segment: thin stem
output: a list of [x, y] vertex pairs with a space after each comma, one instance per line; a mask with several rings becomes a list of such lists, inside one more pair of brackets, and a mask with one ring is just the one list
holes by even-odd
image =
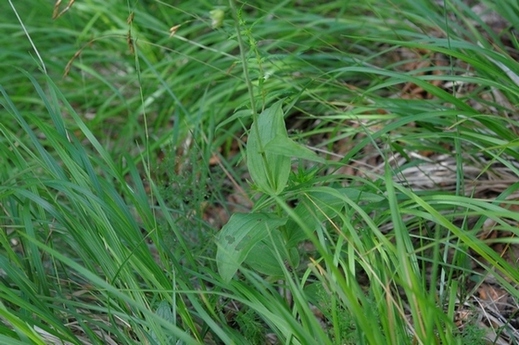
[[235, 20], [237, 37], [243, 68], [245, 79], [248, 90], [250, 101], [252, 115], [255, 122], [256, 118], [256, 112], [255, 101], [252, 83], [251, 83], [248, 71], [248, 67], [245, 53], [245, 49], [240, 29], [240, 19], [237, 14], [237, 10], [236, 5], [234, 0], [228, 0], [232, 11], [233, 16]]
[[[253, 124], [251, 128], [258, 141], [261, 156], [265, 167], [268, 167], [267, 159], [261, 139], [257, 122], [257, 118], [254, 94], [252, 84], [249, 77], [248, 68], [247, 62], [245, 54], [245, 48], [242, 37], [240, 29], [240, 18], [239, 18], [235, 2], [234, 0], [229, 0], [230, 6], [235, 20], [237, 37], [240, 50], [240, 54], [242, 62], [245, 79], [248, 90], [250, 100], [251, 112], [253, 120]], [[267, 173], [267, 177], [271, 185], [273, 185], [273, 177], [270, 169], [266, 169]]]

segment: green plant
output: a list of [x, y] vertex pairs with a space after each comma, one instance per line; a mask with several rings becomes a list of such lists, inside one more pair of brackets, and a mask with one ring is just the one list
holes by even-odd
[[[445, 1], [370, 0], [360, 3], [339, 1], [259, 2], [182, 2], [175, 4], [153, 1], [126, 3], [107, 1], [70, 2], [68, 9], [54, 20], [49, 2], [34, 0], [13, 6], [21, 20], [13, 19], [12, 12], [1, 12], [0, 68], [0, 342], [9, 344], [84, 343], [152, 344], [249, 343], [326, 344], [462, 344], [475, 341], [483, 327], [480, 316], [501, 314], [499, 329], [483, 328], [488, 342], [514, 335], [507, 320], [511, 305], [518, 297], [514, 249], [517, 245], [517, 191], [516, 106], [519, 94], [517, 78], [516, 3], [511, 0], [478, 2], [479, 8], [462, 0]], [[509, 302], [507, 306], [484, 299], [480, 289], [490, 283]], [[468, 304], [474, 316], [462, 320], [464, 332], [457, 329], [456, 314]], [[498, 23], [490, 23], [486, 13], [502, 15]]]

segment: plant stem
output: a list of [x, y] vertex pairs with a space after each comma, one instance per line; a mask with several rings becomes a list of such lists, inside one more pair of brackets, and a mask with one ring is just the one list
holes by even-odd
[[240, 29], [240, 19], [237, 13], [236, 5], [234, 0], [229, 0], [229, 2], [235, 22], [237, 38], [240, 51], [241, 61], [242, 59], [243, 68], [245, 79], [247, 86], [250, 100], [251, 112], [252, 112], [253, 120], [256, 121], [256, 111], [254, 95], [252, 83], [251, 83], [248, 71], [247, 60], [245, 54], [245, 49]]

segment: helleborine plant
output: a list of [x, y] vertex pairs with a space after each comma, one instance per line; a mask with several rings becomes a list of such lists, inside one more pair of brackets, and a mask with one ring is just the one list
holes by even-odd
[[[217, 241], [218, 245], [217, 262], [219, 273], [226, 282], [230, 281], [242, 264], [247, 261], [250, 266], [262, 273], [273, 275], [278, 275], [281, 270], [272, 263], [287, 261], [294, 263], [297, 259], [293, 248], [286, 248], [286, 244], [280, 233], [280, 227], [285, 225], [288, 218], [281, 217], [277, 214], [265, 212], [257, 213], [234, 214], [220, 232]], [[273, 197], [281, 194], [286, 187], [290, 175], [292, 158], [300, 158], [318, 162], [324, 161], [313, 152], [290, 139], [286, 130], [282, 105], [284, 100], [280, 100], [261, 113], [253, 123], [250, 129], [246, 152], [248, 170], [253, 181], [259, 191]], [[253, 257], [258, 251], [262, 252], [264, 265], [254, 259], [249, 263], [247, 259]]]
[[246, 153], [248, 170], [253, 181], [259, 190], [268, 195], [278, 195], [285, 189], [291, 170], [291, 162], [292, 158], [299, 158], [322, 163], [325, 161], [318, 157], [314, 152], [290, 139], [287, 134], [282, 107], [283, 100], [280, 100], [270, 107], [261, 113], [251, 127], [248, 140]]
[[247, 164], [250, 175], [259, 190], [267, 194], [273, 194], [277, 195], [282, 192], [289, 178], [290, 171], [291, 157], [266, 150], [266, 145], [276, 138], [289, 140], [286, 128], [285, 127], [282, 109], [282, 101], [278, 101], [271, 107], [262, 112], [254, 122], [251, 127], [247, 144]]

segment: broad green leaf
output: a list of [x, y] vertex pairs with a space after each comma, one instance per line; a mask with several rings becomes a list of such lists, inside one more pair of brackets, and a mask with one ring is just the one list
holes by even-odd
[[[166, 301], [161, 301], [156, 311], [157, 316], [161, 317], [163, 319], [172, 323], [175, 323], [176, 319], [176, 315], [173, 312], [172, 307], [170, 303]], [[152, 329], [151, 332], [151, 336], [155, 343], [159, 343], [160, 342], [160, 338]], [[167, 342], [171, 344], [175, 343], [176, 338], [171, 334], [166, 337]]]
[[162, 318], [170, 322], [175, 322], [175, 316], [172, 310], [172, 307], [170, 303], [166, 301], [161, 301], [158, 307], [157, 306], [156, 314]]
[[[323, 221], [335, 218], [342, 208], [346, 206], [348, 199], [356, 202], [373, 203], [382, 201], [384, 197], [372, 193], [364, 192], [356, 188], [338, 188], [338, 189], [326, 187], [314, 188], [311, 192], [307, 193], [307, 197], [300, 200], [300, 203], [295, 207], [294, 211], [296, 215], [309, 229], [314, 230], [318, 228]], [[290, 219], [287, 224], [288, 241], [286, 244], [288, 248], [293, 247], [308, 237], [295, 220]]]
[[274, 215], [265, 213], [255, 213], [243, 214], [239, 213], [233, 215], [220, 232], [217, 239], [218, 249], [216, 257], [218, 269], [221, 276], [226, 282], [230, 281], [253, 247], [268, 236], [269, 232], [285, 224], [287, 219], [280, 218]]
[[286, 136], [277, 136], [265, 145], [265, 150], [274, 154], [277, 154], [291, 158], [295, 157], [307, 160], [321, 163], [325, 163], [325, 160], [309, 149], [295, 142], [291, 139]]
[[[307, 198], [301, 199], [299, 203], [294, 210], [295, 213], [302, 222], [307, 225], [308, 229], [314, 230], [318, 228], [323, 221], [335, 218], [337, 214], [345, 205], [345, 201], [332, 195], [323, 193], [310, 193]], [[293, 247], [307, 238], [306, 234], [296, 221], [291, 219], [287, 225], [288, 240], [287, 245], [289, 247]]]
[[297, 248], [291, 248], [287, 250], [285, 243], [279, 231], [271, 232], [272, 236], [269, 236], [254, 246], [247, 257], [245, 263], [258, 272], [274, 277], [283, 277], [284, 273], [282, 265], [288, 265], [292, 267], [297, 267], [299, 264], [299, 254]]
[[273, 195], [277, 195], [282, 192], [286, 185], [289, 177], [291, 165], [291, 161], [290, 157], [273, 152], [266, 149], [268, 143], [277, 137], [289, 139], [285, 126], [282, 108], [282, 101], [279, 101], [261, 113], [251, 127], [247, 144], [247, 166], [252, 179], [259, 189], [267, 194]]

